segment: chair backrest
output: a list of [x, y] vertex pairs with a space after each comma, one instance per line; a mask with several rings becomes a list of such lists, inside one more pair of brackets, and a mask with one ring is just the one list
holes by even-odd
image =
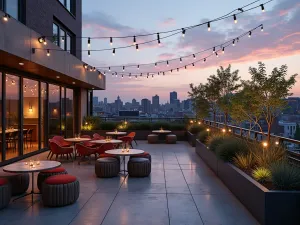
[[105, 153], [105, 151], [110, 150], [115, 148], [113, 144], [111, 143], [106, 143], [102, 145], [101, 145], [98, 152], [101, 154]]
[[136, 136], [136, 132], [131, 132], [126, 136], [134, 138]]
[[66, 141], [65, 141], [63, 136], [54, 136], [52, 139], [58, 142], [60, 146], [66, 145], [70, 145], [70, 143]]
[[91, 139], [90, 135], [81, 135], [81, 138], [87, 138]]
[[121, 137], [118, 139], [123, 141], [121, 142], [128, 144], [126, 143], [131, 143], [133, 139], [132, 137], [126, 136], [122, 136], [124, 137]]
[[93, 140], [101, 140], [105, 139], [105, 138], [97, 133], [94, 133], [93, 136], [93, 138], [96, 138]]
[[52, 153], [57, 154], [58, 154], [62, 151], [60, 151], [61, 148], [56, 140], [50, 139], [49, 141], [49, 145]]
[[89, 148], [83, 144], [79, 143], [78, 142], [75, 146], [78, 153], [82, 155], [86, 155], [84, 154], [88, 153]]

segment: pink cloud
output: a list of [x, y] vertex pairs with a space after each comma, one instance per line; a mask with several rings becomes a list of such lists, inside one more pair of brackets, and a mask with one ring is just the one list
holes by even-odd
[[163, 27], [167, 27], [176, 25], [176, 20], [173, 18], [167, 18], [165, 19], [158, 24]]

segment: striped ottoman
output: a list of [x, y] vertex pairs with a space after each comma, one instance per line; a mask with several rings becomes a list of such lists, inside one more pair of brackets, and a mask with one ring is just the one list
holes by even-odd
[[16, 173], [12, 173], [0, 172], [0, 178], [5, 178], [11, 186], [11, 191], [12, 196], [19, 195], [20, 195], [26, 192], [28, 188], [29, 184], [29, 174], [27, 173], [19, 173], [21, 174]]
[[9, 183], [7, 179], [3, 178], [0, 178], [0, 209], [2, 209], [4, 208], [9, 204], [11, 196], [11, 188]]
[[166, 136], [166, 143], [169, 144], [176, 144], [177, 138], [177, 136], [173, 134], [170, 134]]
[[60, 175], [56, 175], [49, 177], [45, 180], [43, 185], [42, 188], [42, 200], [44, 205], [46, 206], [53, 207], [57, 207], [64, 206], [72, 204], [78, 200], [80, 190], [80, 186], [79, 182], [76, 177], [68, 174], [62, 174]]
[[145, 158], [133, 158], [128, 161], [128, 170], [129, 176], [134, 177], [145, 177], [150, 175], [151, 171], [151, 163], [149, 159]]
[[42, 191], [42, 185], [45, 180], [49, 177], [54, 175], [67, 174], [67, 171], [62, 167], [57, 167], [57, 168], [49, 170], [46, 170], [39, 173], [38, 176], [37, 181], [37, 185], [39, 190]]
[[116, 158], [110, 157], [105, 157], [103, 158], [99, 158], [95, 163], [95, 172], [97, 176], [97, 177], [104, 178], [114, 177], [117, 176], [120, 171], [120, 163]]
[[154, 134], [149, 134], [147, 137], [148, 143], [150, 144], [154, 144], [158, 142], [158, 135]]

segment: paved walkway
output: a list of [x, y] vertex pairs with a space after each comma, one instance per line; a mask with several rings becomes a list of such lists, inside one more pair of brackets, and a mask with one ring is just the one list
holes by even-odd
[[[150, 224], [157, 225], [243, 225], [254, 225], [258, 223], [244, 207], [194, 152], [194, 148], [190, 147], [187, 142], [180, 142], [175, 145], [168, 145], [164, 144], [150, 145], [143, 141], [139, 141], [137, 147], [152, 153], [152, 172], [149, 178], [126, 178], [120, 177], [105, 179], [97, 178], [94, 173], [94, 166], [83, 162], [80, 166], [76, 163], [62, 163], [68, 172], [78, 177], [81, 187], [80, 197], [75, 204], [61, 208], [45, 208], [35, 195], [37, 201], [32, 207], [30, 203], [30, 197], [11, 203], [8, 208], [0, 211], [0, 225], [7, 225], [80, 225], [146, 225]], [[46, 158], [47, 153], [40, 155], [40, 159]]]

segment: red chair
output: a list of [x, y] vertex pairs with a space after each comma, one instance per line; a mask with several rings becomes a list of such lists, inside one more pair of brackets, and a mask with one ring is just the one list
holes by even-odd
[[[96, 144], [90, 143], [89, 141], [85, 141], [84, 143], [83, 141], [83, 145], [84, 145], [91, 148], [96, 147]], [[81, 138], [87, 138], [91, 139], [90, 135], [81, 135]]]
[[99, 154], [99, 158], [110, 157], [112, 157], [118, 159], [120, 163], [120, 157], [115, 155], [105, 153], [105, 151], [113, 149], [115, 149], [115, 146], [111, 143], [106, 143], [102, 145], [98, 148], [97, 154], [98, 153]]
[[93, 140], [104, 140], [105, 138], [97, 133], [94, 133], [93, 136]]
[[50, 149], [51, 151], [50, 160], [52, 159], [53, 155], [56, 155], [56, 161], [58, 157], [58, 155], [64, 156], [62, 155], [67, 155], [67, 159], [69, 159], [69, 155], [71, 159], [73, 159], [72, 154], [73, 156], [73, 148], [71, 147], [63, 147], [59, 145], [61, 144], [57, 141], [52, 139], [50, 141], [49, 139]]
[[71, 143], [70, 143], [66, 141], [65, 141], [63, 136], [54, 136], [52, 139], [60, 143], [58, 144], [62, 147], [70, 147], [71, 145]]
[[96, 158], [97, 148], [93, 148], [89, 147], [84, 144], [81, 144], [79, 143], [75, 145], [76, 149], [77, 149], [77, 153], [81, 156], [81, 160], [79, 161], [78, 162], [79, 166], [81, 161], [84, 161], [85, 158], [88, 157], [88, 160], [90, 164], [90, 157], [93, 153], [95, 156], [95, 160], [97, 157]]
[[117, 139], [122, 140], [123, 143], [127, 145], [129, 144], [133, 149], [132, 140], [133, 142], [133, 138], [128, 136], [124, 136]]
[[135, 139], [136, 133], [137, 132], [131, 132], [126, 136], [131, 137], [132, 137], [132, 139], [135, 143], [137, 146], [137, 143]]

